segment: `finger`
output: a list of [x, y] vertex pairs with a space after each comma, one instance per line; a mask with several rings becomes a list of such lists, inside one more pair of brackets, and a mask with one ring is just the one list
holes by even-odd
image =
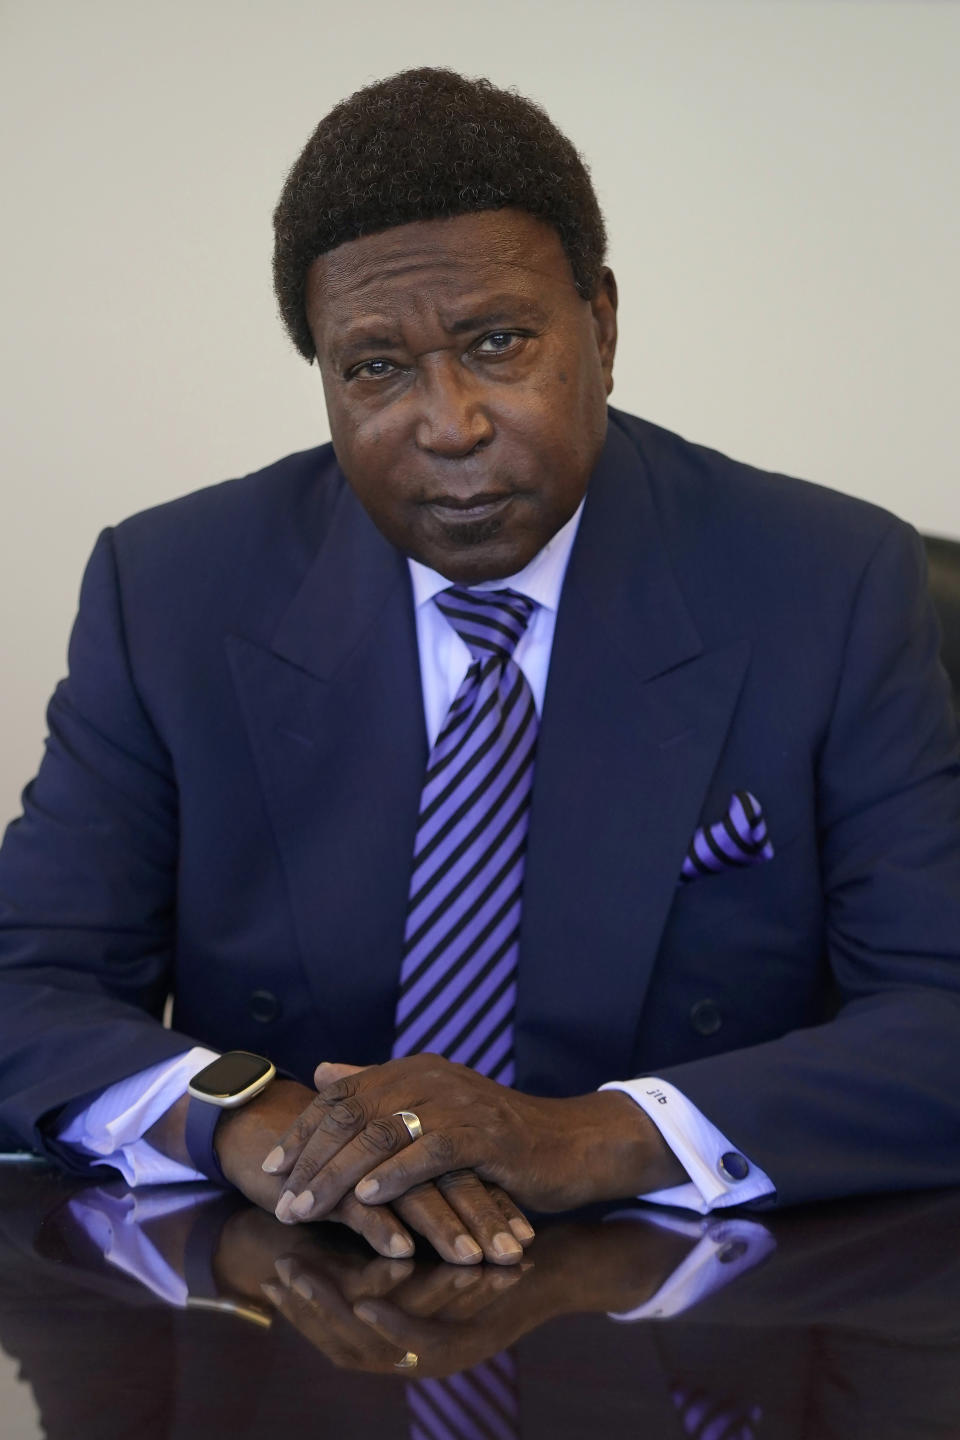
[[[417, 1319], [468, 1320], [488, 1306], [497, 1296], [517, 1282], [526, 1267], [479, 1266], [463, 1268], [443, 1264], [430, 1269], [412, 1266], [408, 1278], [388, 1293], [390, 1303], [405, 1314]], [[361, 1298], [375, 1300], [388, 1297], [371, 1295]]]
[[[317, 1220], [322, 1212], [317, 1209], [312, 1215], [290, 1214], [291, 1203], [335, 1155], [369, 1126], [380, 1122], [371, 1119], [367, 1104], [352, 1091], [357, 1081], [346, 1077], [315, 1096], [296, 1118], [286, 1134], [262, 1163], [266, 1166], [271, 1165], [288, 1174], [275, 1209], [278, 1220]], [[341, 1197], [328, 1196], [327, 1210]], [[397, 1126], [403, 1126], [402, 1120], [397, 1120]]]
[[437, 1322], [415, 1319], [387, 1300], [363, 1300], [353, 1307], [353, 1315], [372, 1331], [386, 1344], [422, 1355], [429, 1355], [437, 1344]]
[[393, 1343], [371, 1333], [370, 1328], [364, 1325], [331, 1285], [312, 1276], [309, 1298], [301, 1291], [285, 1286], [279, 1278], [276, 1282], [267, 1282], [261, 1287], [272, 1304], [305, 1338], [340, 1368], [375, 1370], [388, 1373], [396, 1367], [397, 1348]]
[[401, 1147], [375, 1167], [369, 1165], [362, 1179], [358, 1177], [356, 1195], [366, 1203], [384, 1203], [391, 1202], [414, 1186], [439, 1177], [451, 1171], [474, 1168], [476, 1158], [462, 1149], [462, 1139], [469, 1131], [458, 1128], [456, 1136], [441, 1128], [430, 1129], [411, 1143]]
[[404, 1283], [415, 1270], [414, 1257], [389, 1259], [376, 1255], [360, 1268], [346, 1273], [337, 1278], [345, 1301], [351, 1305], [362, 1298], [386, 1296]]
[[367, 1109], [355, 1094], [356, 1080], [348, 1075], [327, 1087], [313, 1098], [261, 1163], [263, 1170], [271, 1174], [285, 1174], [291, 1170], [307, 1145], [314, 1141], [315, 1163], [322, 1163], [322, 1156], [333, 1154], [363, 1128], [367, 1118]]
[[[523, 1270], [519, 1267], [511, 1270], [493, 1269], [480, 1272], [480, 1283], [463, 1291], [459, 1302], [455, 1302], [444, 1312], [423, 1320], [413, 1316], [398, 1304], [398, 1292], [388, 1298], [364, 1300], [354, 1306], [354, 1315], [368, 1326], [384, 1343], [415, 1352], [422, 1357], [418, 1374], [442, 1374], [463, 1369], [510, 1343], [525, 1328], [515, 1309], [497, 1313], [496, 1322], [479, 1320], [480, 1313], [489, 1308], [508, 1290], [522, 1282]], [[460, 1302], [466, 1313], [457, 1318], [452, 1311]], [[514, 1323], [505, 1323], [512, 1313]]]
[[339, 1080], [360, 1072], [367, 1067], [357, 1066], [333, 1062], [321, 1062], [317, 1066], [314, 1073], [314, 1081], [316, 1089], [320, 1092]]
[[[409, 1258], [414, 1252], [415, 1246], [412, 1236], [398, 1217], [389, 1207], [365, 1207], [348, 1194], [328, 1218], [344, 1225], [366, 1240], [378, 1254], [388, 1258], [399, 1259]], [[373, 1219], [365, 1219], [365, 1212]]]
[[[475, 1353], [479, 1342], [481, 1351], [485, 1348], [482, 1335], [465, 1327], [463, 1333], [443, 1319], [416, 1319], [401, 1309], [392, 1299], [363, 1300], [354, 1307], [354, 1315], [372, 1330], [383, 1343], [414, 1352], [423, 1357], [419, 1373], [432, 1369], [441, 1373], [475, 1363], [483, 1355]], [[486, 1291], [504, 1290], [520, 1281], [520, 1272], [491, 1271], [483, 1277], [481, 1284], [464, 1292], [465, 1296], [472, 1298]], [[487, 1350], [488, 1354], [497, 1348], [495, 1334]], [[487, 1295], [487, 1304], [495, 1296]], [[465, 1341], [468, 1353], [461, 1348]], [[451, 1354], [451, 1339], [455, 1347]]]
[[[402, 1151], [413, 1152], [419, 1145], [426, 1145], [426, 1161], [414, 1168], [430, 1172], [426, 1178], [418, 1174], [406, 1184], [394, 1187], [396, 1196], [420, 1181], [451, 1168], [449, 1161], [452, 1148], [425, 1137], [411, 1145], [409, 1132], [399, 1115], [379, 1115], [373, 1117], [355, 1136], [332, 1153], [325, 1133], [318, 1132], [305, 1147], [286, 1181], [276, 1211], [278, 1219], [294, 1221], [308, 1221], [322, 1218], [350, 1191], [372, 1171], [379, 1169], [384, 1161]], [[342, 1108], [358, 1114], [364, 1108], [356, 1096], [333, 1107], [338, 1114]], [[431, 1161], [431, 1154], [442, 1154], [447, 1162]]]
[[[475, 1319], [505, 1292], [519, 1282], [526, 1270], [534, 1268], [531, 1261], [514, 1266], [485, 1266], [471, 1273], [479, 1273], [482, 1282], [454, 1296], [444, 1308], [436, 1312], [433, 1318], [446, 1324], [454, 1322], [463, 1323]], [[397, 1300], [398, 1291], [389, 1296], [391, 1302]]]
[[482, 1248], [486, 1259], [495, 1264], [508, 1265], [515, 1264], [522, 1258], [523, 1250], [519, 1241], [505, 1222], [504, 1214], [496, 1199], [472, 1171], [460, 1170], [441, 1175], [436, 1182], [438, 1189]]
[[274, 1268], [284, 1285], [297, 1291], [304, 1299], [314, 1299], [326, 1292], [324, 1288], [333, 1285], [344, 1303], [350, 1307], [364, 1299], [375, 1299], [385, 1297], [404, 1285], [416, 1270], [412, 1259], [389, 1259], [377, 1255], [359, 1266], [339, 1269], [331, 1273], [318, 1257], [305, 1258], [302, 1254], [294, 1253], [277, 1258]]
[[468, 1233], [459, 1217], [432, 1183], [427, 1183], [412, 1190], [395, 1201], [393, 1208], [410, 1228], [425, 1238], [444, 1259], [458, 1265], [471, 1265], [479, 1263], [483, 1258], [483, 1250], [474, 1238]]
[[487, 1183], [487, 1190], [498, 1205], [512, 1232], [525, 1249], [535, 1237], [535, 1231], [523, 1211], [518, 1207], [509, 1194], [498, 1185]]
[[[455, 1266], [445, 1263], [428, 1266], [398, 1261], [394, 1264], [408, 1264], [409, 1272], [402, 1282], [390, 1292], [390, 1298], [402, 1311], [416, 1318], [427, 1318], [450, 1305], [457, 1295], [470, 1291], [480, 1283], [487, 1270], [484, 1266]], [[356, 1296], [356, 1300], [385, 1298], [371, 1293], [363, 1296]]]

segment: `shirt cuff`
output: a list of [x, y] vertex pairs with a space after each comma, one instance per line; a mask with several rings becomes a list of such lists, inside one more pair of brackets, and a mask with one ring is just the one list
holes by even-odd
[[147, 1192], [143, 1199], [128, 1195], [115, 1195], [96, 1187], [90, 1187], [68, 1202], [68, 1210], [107, 1262], [124, 1272], [167, 1304], [182, 1308], [188, 1303], [188, 1288], [185, 1280], [179, 1275], [146, 1233], [145, 1225], [153, 1219], [164, 1219], [184, 1209], [191, 1209], [223, 1194], [217, 1189], [212, 1195], [187, 1191]]
[[723, 1220], [681, 1220], [666, 1216], [659, 1217], [635, 1212], [615, 1212], [604, 1217], [605, 1221], [633, 1218], [677, 1231], [697, 1241], [693, 1249], [665, 1281], [653, 1297], [629, 1312], [616, 1313], [608, 1312], [610, 1319], [620, 1322], [668, 1318], [684, 1312], [758, 1264], [776, 1249], [776, 1242], [770, 1231], [763, 1225], [737, 1217]]
[[203, 1067], [218, 1058], [218, 1053], [203, 1047], [196, 1047], [171, 1060], [165, 1060], [107, 1087], [83, 1110], [72, 1116], [56, 1138], [95, 1158], [92, 1164], [112, 1166], [120, 1171], [128, 1185], [163, 1184], [206, 1179], [201, 1173], [164, 1155], [142, 1138], [155, 1122], [185, 1093], [190, 1079]]
[[645, 1111], [690, 1177], [690, 1182], [639, 1196], [648, 1202], [683, 1207], [705, 1215], [714, 1209], [742, 1204], [775, 1194], [775, 1185], [765, 1173], [734, 1147], [731, 1143], [684, 1094], [671, 1084], [654, 1076], [634, 1080], [606, 1083], [600, 1090], [619, 1090], [627, 1094]]

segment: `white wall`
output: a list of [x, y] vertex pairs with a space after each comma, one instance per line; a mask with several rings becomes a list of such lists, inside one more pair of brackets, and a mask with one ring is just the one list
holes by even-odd
[[606, 211], [623, 299], [623, 341], [615, 401], [717, 448], [881, 501], [926, 529], [960, 536], [960, 495], [953, 428], [960, 377], [958, 134], [960, 118], [960, 6], [942, 0], [414, 0], [260, 0], [7, 0], [0, 4], [0, 118], [4, 249], [0, 373], [4, 405], [0, 550], [0, 821], [15, 812], [17, 792], [39, 759], [43, 703], [60, 672], [82, 564], [99, 529], [135, 510], [327, 438], [317, 378], [288, 348], [274, 314], [269, 278], [270, 213], [285, 172], [322, 112], [358, 85], [411, 64], [446, 63], [538, 97], [588, 157]]

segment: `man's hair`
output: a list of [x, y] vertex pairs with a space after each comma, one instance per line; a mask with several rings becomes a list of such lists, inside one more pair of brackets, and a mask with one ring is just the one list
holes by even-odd
[[413, 222], [514, 207], [541, 219], [556, 231], [571, 265], [575, 285], [582, 298], [591, 298], [599, 284], [606, 246], [604, 223], [585, 162], [540, 106], [510, 90], [499, 89], [486, 79], [471, 80], [445, 68], [410, 69], [360, 90], [341, 102], [320, 122], [288, 176], [275, 211], [274, 282], [281, 316], [297, 349], [310, 361], [316, 353], [304, 310], [307, 274], [314, 259], [349, 240]]

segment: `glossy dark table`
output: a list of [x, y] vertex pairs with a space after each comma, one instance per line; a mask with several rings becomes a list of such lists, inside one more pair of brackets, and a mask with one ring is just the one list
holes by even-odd
[[[542, 1222], [523, 1270], [458, 1270], [427, 1258], [404, 1262], [379, 1260], [335, 1227], [288, 1228], [242, 1203], [200, 1187], [181, 1187], [154, 1206], [147, 1191], [133, 1199], [119, 1187], [81, 1187], [42, 1167], [0, 1164], [0, 1346], [8, 1397], [17, 1371], [40, 1416], [21, 1403], [0, 1412], [2, 1440], [95, 1440], [287, 1436], [420, 1440], [597, 1437], [638, 1440], [920, 1440], [960, 1436], [960, 1192], [938, 1192], [699, 1222], [646, 1219], [642, 1209]], [[643, 1308], [677, 1312], [613, 1319]], [[375, 1308], [365, 1320], [354, 1311], [366, 1302]]]

